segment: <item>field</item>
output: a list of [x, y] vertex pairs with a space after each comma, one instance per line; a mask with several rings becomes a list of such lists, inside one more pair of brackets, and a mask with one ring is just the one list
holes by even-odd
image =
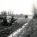
[[18, 18], [16, 21], [19, 23], [24, 23], [24, 24], [30, 21], [30, 19], [28, 18], [24, 19], [26, 18]]
[[[1, 34], [1, 32], [3, 32], [4, 31], [4, 34], [5, 34], [5, 31], [7, 33], [6, 35], [11, 33], [22, 27], [23, 25], [29, 21], [28, 18], [26, 19], [25, 18], [17, 18], [16, 22], [18, 23], [12, 24], [12, 26], [8, 27], [5, 28], [5, 26], [1, 27], [2, 25], [0, 25], [1, 28], [0, 29], [0, 34], [2, 35], [3, 33]], [[2, 28], [2, 30], [1, 29]], [[4, 28], [4, 29], [3, 29]], [[8, 32], [8, 33], [7, 33]]]

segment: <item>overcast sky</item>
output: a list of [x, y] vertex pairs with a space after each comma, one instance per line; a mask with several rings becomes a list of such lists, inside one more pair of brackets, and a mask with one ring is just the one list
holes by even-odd
[[[32, 14], [33, 4], [33, 0], [0, 0], [0, 12], [4, 10], [9, 11], [10, 10], [14, 12], [14, 14], [20, 14], [21, 13], [31, 15]], [[35, 1], [36, 0], [34, 0], [34, 1]]]

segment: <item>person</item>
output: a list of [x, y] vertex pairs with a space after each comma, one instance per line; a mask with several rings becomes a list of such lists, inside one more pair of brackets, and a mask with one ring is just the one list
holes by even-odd
[[10, 22], [10, 24], [11, 26], [13, 22], [14, 23], [16, 20], [13, 15]]
[[2, 25], [4, 26], [8, 26], [8, 23], [6, 17], [4, 17], [3, 20]]

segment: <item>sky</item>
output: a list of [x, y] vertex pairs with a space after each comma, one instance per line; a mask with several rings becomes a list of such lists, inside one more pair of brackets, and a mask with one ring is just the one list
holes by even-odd
[[[22, 13], [23, 14], [32, 15], [33, 7], [33, 0], [0, 0], [0, 12], [4, 10], [5, 11], [13, 11], [14, 14], [21, 14]], [[36, 0], [34, 0], [34, 1], [35, 1]]]

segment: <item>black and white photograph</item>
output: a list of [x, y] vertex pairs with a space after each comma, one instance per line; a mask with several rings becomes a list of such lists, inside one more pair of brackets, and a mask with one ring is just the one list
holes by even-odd
[[37, 37], [37, 0], [0, 0], [0, 37]]

